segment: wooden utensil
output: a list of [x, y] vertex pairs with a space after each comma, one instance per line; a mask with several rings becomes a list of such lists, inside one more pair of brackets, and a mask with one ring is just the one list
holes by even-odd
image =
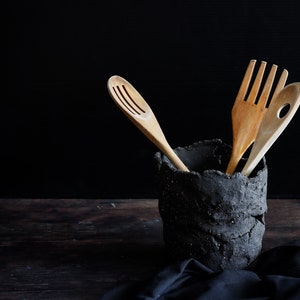
[[[243, 175], [249, 176], [253, 170], [268, 150], [286, 127], [293, 117], [297, 110], [300, 104], [300, 82], [296, 82], [288, 85], [283, 89], [271, 103], [263, 119], [254, 143], [251, 150], [250, 155], [242, 171]], [[286, 108], [288, 111], [286, 112]]]
[[109, 92], [112, 98], [119, 107], [132, 122], [161, 150], [170, 160], [177, 168], [183, 171], [189, 172], [188, 168], [184, 164], [179, 158], [174, 151], [170, 146], [167, 141], [155, 116], [148, 104], [138, 92], [128, 81], [123, 78], [119, 76], [115, 75], [115, 76], [110, 77], [107, 84]]
[[[266, 106], [275, 76], [277, 70], [277, 66], [273, 64], [258, 101], [256, 99], [259, 93], [260, 87], [267, 62], [262, 61], [255, 80], [247, 98], [246, 97], [253, 72], [255, 66], [256, 60], [251, 60], [246, 71], [234, 104], [232, 110], [233, 147], [229, 163], [226, 170], [226, 173], [230, 174], [234, 173], [242, 156], [254, 141], [256, 137], [260, 124], [267, 110]], [[287, 70], [283, 70], [282, 73], [272, 97], [271, 103], [281, 89], [284, 87], [288, 74]]]

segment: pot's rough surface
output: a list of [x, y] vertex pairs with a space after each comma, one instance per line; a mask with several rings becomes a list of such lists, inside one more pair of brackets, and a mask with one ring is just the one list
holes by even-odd
[[260, 163], [249, 178], [237, 172], [232, 176], [224, 173], [230, 156], [231, 147], [220, 140], [216, 139], [197, 142], [189, 146], [174, 149], [179, 156], [192, 172], [184, 172], [176, 169], [168, 159], [161, 152], [157, 152], [154, 157], [156, 170], [156, 189], [159, 202], [159, 209], [163, 224], [164, 238], [168, 253], [173, 260], [195, 258], [215, 271], [226, 269], [244, 269], [260, 254], [265, 227], [264, 216], [267, 210], [267, 166], [264, 158]]

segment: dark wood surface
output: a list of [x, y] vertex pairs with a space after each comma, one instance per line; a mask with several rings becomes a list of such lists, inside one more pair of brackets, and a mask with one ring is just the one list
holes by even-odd
[[[99, 299], [109, 289], [123, 282], [142, 280], [148, 278], [166, 264], [166, 260], [162, 235], [162, 224], [155, 199], [105, 199], [101, 200], [83, 199], [0, 199], [0, 299]], [[263, 245], [263, 251], [292, 240], [300, 238], [300, 199], [269, 199], [266, 220], [266, 229]]]

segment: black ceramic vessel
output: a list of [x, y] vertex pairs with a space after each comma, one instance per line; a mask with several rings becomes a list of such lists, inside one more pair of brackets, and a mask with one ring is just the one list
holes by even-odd
[[215, 271], [226, 269], [244, 269], [260, 254], [265, 227], [264, 216], [267, 210], [266, 198], [267, 194], [267, 169], [265, 158], [262, 160], [249, 178], [237, 172], [232, 176], [224, 173], [230, 156], [231, 147], [217, 139], [197, 142], [189, 146], [176, 148], [175, 151], [192, 172], [184, 172], [179, 170], [160, 152], [155, 153], [156, 181], [156, 188], [159, 201], [159, 209], [163, 224], [164, 239], [169, 256], [174, 260], [195, 258]]

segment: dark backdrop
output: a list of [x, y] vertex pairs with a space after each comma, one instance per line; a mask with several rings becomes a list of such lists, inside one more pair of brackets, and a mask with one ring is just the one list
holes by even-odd
[[[153, 197], [153, 155], [157, 150], [154, 145], [141, 134], [112, 101], [107, 91], [106, 84], [109, 77], [116, 74], [124, 77], [134, 85], [152, 107], [172, 147], [184, 146], [199, 140], [218, 138], [231, 144], [231, 108], [247, 65], [250, 59], [266, 60], [269, 68], [273, 62], [279, 66], [278, 75], [285, 67], [289, 72], [288, 83], [300, 81], [299, 10], [298, 0], [272, 1], [161, 0], [157, 1], [129, 0], [125, 1], [98, 1], [94, 0], [78, 1], [41, 1], [8, 1], [8, 97], [2, 95], [1, 124], [1, 197], [49, 197], [120, 198]], [[269, 197], [300, 197], [299, 172], [300, 167], [299, 148], [300, 115], [299, 111], [287, 128], [266, 155], [269, 171]]]

